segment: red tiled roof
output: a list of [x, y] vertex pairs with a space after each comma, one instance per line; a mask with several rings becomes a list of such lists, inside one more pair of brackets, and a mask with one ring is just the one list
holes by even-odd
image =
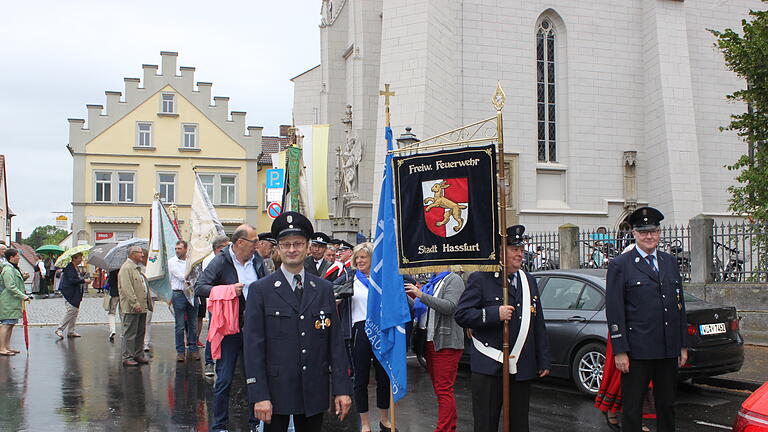
[[30, 263], [33, 267], [37, 261], [36, 252], [32, 247], [28, 245], [15, 242], [11, 242], [11, 247], [18, 250], [21, 254], [24, 259]]
[[271, 155], [285, 149], [289, 144], [289, 137], [262, 136], [262, 154], [258, 163], [262, 165], [272, 165]]

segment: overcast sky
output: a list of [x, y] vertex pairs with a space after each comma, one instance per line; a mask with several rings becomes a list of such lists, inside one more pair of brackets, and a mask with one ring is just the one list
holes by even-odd
[[178, 51], [178, 65], [196, 67], [195, 80], [213, 82], [213, 95], [230, 97], [229, 110], [248, 112], [246, 124], [264, 126], [264, 135], [276, 135], [280, 124], [290, 124], [293, 90], [290, 79], [320, 62], [319, 44], [320, 0], [252, 1], [157, 1], [135, 0], [130, 2], [45, 0], [4, 2], [0, 33], [0, 153], [6, 156], [10, 207], [17, 215], [13, 220], [13, 230], [21, 229], [25, 238], [36, 226], [54, 223], [55, 211], [71, 211], [72, 189], [72, 159], [65, 147], [68, 141], [68, 118], [87, 118], [86, 104], [106, 104], [104, 91], [124, 91], [123, 77], [143, 77], [142, 64], [160, 64], [160, 51]]

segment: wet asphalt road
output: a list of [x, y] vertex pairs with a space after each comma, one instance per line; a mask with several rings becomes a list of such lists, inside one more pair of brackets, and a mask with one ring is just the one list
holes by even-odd
[[[30, 327], [30, 356], [23, 351], [23, 333], [20, 325], [14, 330], [13, 345], [23, 353], [12, 358], [0, 357], [0, 431], [197, 431], [207, 431], [213, 380], [202, 376], [202, 362], [176, 363], [171, 324], [157, 324], [152, 327], [154, 350], [151, 364], [140, 368], [123, 368], [120, 364], [119, 336], [114, 345], [106, 342], [107, 330], [105, 325], [81, 326], [77, 330], [84, 338], [57, 341], [52, 327]], [[548, 379], [534, 386], [531, 404], [531, 426], [533, 431], [608, 431], [601, 414], [593, 407], [591, 399], [580, 394], [566, 381]], [[739, 406], [749, 393], [706, 388], [681, 384], [678, 407], [678, 431], [708, 431], [729, 430]], [[409, 394], [397, 407], [398, 426], [401, 431], [424, 432], [433, 430], [437, 412], [436, 403], [428, 376], [412, 358], [409, 362]], [[468, 369], [461, 369], [456, 387], [460, 432], [472, 432], [471, 403]], [[231, 430], [247, 430], [244, 381], [241, 377], [233, 388], [230, 415]], [[341, 424], [326, 415], [326, 431], [354, 431], [357, 427], [351, 420]], [[371, 412], [372, 422], [377, 423], [376, 412]]]

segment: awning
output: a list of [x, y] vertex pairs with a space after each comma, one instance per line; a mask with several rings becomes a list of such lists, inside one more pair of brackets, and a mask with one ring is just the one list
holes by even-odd
[[99, 224], [141, 224], [143, 219], [141, 216], [131, 217], [133, 216], [126, 216], [122, 217], [118, 216], [109, 217], [93, 216], [86, 216], [86, 223]]

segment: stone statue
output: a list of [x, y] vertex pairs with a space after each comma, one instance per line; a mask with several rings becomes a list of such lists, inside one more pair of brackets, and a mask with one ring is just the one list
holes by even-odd
[[323, 0], [321, 10], [321, 26], [323, 27], [331, 25], [333, 17], [332, 15], [333, 11], [332, 10], [333, 6], [331, 0]]
[[341, 155], [342, 165], [341, 169], [342, 177], [342, 183], [344, 195], [351, 196], [356, 196], [357, 190], [357, 181], [358, 167], [362, 159], [362, 147], [356, 138], [350, 133], [348, 133], [345, 147]]

